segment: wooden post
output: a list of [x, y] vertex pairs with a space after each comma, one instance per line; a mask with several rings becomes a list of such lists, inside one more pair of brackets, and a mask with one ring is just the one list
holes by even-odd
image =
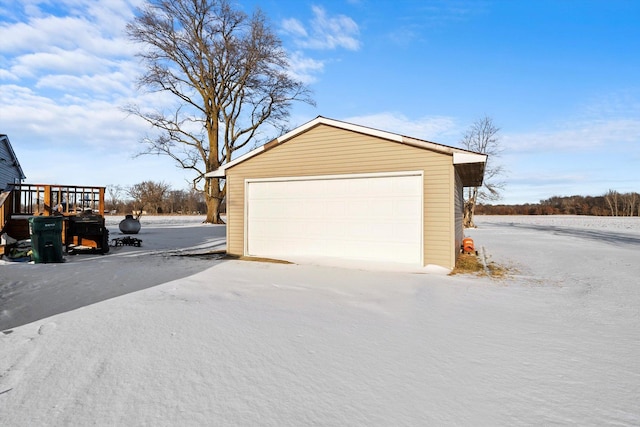
[[100, 215], [104, 216], [105, 206], [104, 197], [105, 193], [105, 189], [104, 187], [100, 187], [99, 190], [99, 211]]
[[44, 193], [43, 195], [44, 201], [43, 210], [44, 216], [48, 216], [52, 215], [52, 210], [53, 208], [51, 204], [52, 198], [52, 190], [50, 185], [45, 185], [44, 189]]
[[[35, 212], [32, 213], [36, 214], [40, 214], [40, 186], [37, 186], [36, 189], [36, 197], [35, 204], [36, 208], [34, 210], [32, 206], [32, 208]], [[33, 203], [32, 201], [32, 205], [33, 207]], [[44, 200], [44, 195], [43, 198]]]

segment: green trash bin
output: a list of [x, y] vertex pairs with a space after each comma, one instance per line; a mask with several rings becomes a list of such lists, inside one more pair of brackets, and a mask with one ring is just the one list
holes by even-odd
[[59, 263], [63, 262], [62, 232], [63, 216], [38, 216], [29, 218], [29, 229], [31, 238], [32, 252], [32, 260], [36, 263]]

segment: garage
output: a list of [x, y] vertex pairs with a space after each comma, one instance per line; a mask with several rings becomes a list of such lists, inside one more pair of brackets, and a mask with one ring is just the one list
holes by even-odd
[[247, 256], [255, 256], [282, 258], [305, 257], [332, 257], [348, 259], [406, 263], [420, 265], [422, 258], [422, 172], [407, 172], [406, 173], [349, 175], [324, 177], [288, 178], [257, 180], [247, 180], [247, 222]]
[[463, 238], [463, 187], [481, 185], [488, 156], [416, 138], [319, 116], [308, 122], [206, 174], [207, 178], [217, 180], [212, 185], [226, 184], [227, 253], [239, 257], [271, 258], [297, 262], [309, 261], [320, 264], [324, 259], [333, 263], [337, 259], [400, 264], [419, 268], [434, 264], [450, 269], [455, 265]]

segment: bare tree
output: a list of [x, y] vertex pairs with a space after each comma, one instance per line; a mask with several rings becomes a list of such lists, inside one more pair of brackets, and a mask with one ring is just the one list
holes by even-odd
[[137, 219], [141, 216], [144, 210], [148, 207], [154, 214], [158, 212], [159, 207], [163, 204], [170, 189], [169, 185], [163, 182], [144, 181], [128, 188], [127, 193], [131, 196], [134, 201], [134, 209], [137, 211], [136, 218]]
[[605, 195], [605, 200], [610, 210], [612, 216], [619, 216], [621, 194], [614, 190], [609, 190]]
[[502, 151], [498, 134], [500, 129], [494, 125], [492, 118], [486, 116], [473, 123], [463, 136], [460, 143], [465, 149], [476, 152], [489, 155], [485, 167], [484, 179], [482, 187], [470, 187], [466, 189], [464, 205], [464, 218], [463, 222], [465, 227], [475, 227], [474, 218], [475, 208], [478, 202], [499, 200], [501, 196], [501, 191], [504, 189], [505, 183], [499, 179], [505, 172], [504, 168], [500, 165], [495, 164], [494, 159], [498, 157]]
[[146, 148], [143, 154], [164, 154], [175, 160], [179, 166], [194, 171], [192, 188], [205, 194], [207, 209], [207, 222], [220, 223], [220, 205], [226, 194], [226, 181], [219, 179], [205, 179], [204, 175], [231, 160], [233, 153], [260, 137], [260, 132], [268, 126], [283, 133], [292, 102], [301, 101], [314, 105], [308, 87], [291, 77], [289, 61], [278, 37], [270, 28], [264, 15], [258, 10], [251, 16], [233, 8], [228, 0], [148, 0], [137, 16], [127, 27], [128, 38], [144, 46], [138, 56], [144, 61], [146, 71], [139, 79], [140, 88], [171, 94], [178, 104], [169, 112], [147, 110], [135, 105], [124, 107], [125, 111], [141, 117], [159, 131], [159, 136], [142, 140]]
[[107, 188], [111, 210], [118, 210], [118, 206], [122, 204], [121, 198], [124, 188], [120, 185], [108, 185]]
[[638, 203], [638, 193], [630, 192], [631, 193], [626, 193], [622, 195], [622, 202], [623, 206], [624, 216], [633, 216], [636, 210], [636, 206]]
[[177, 210], [181, 210], [181, 208], [175, 206], [181, 206], [183, 203], [185, 191], [183, 190], [173, 190], [168, 192], [168, 194], [164, 202], [165, 206], [168, 208], [167, 211], [172, 214]]

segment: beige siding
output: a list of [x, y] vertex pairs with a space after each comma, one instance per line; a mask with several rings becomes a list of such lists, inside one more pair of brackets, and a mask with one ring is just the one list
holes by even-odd
[[459, 248], [461, 247], [464, 236], [463, 220], [464, 212], [464, 199], [462, 182], [458, 174], [455, 173], [454, 203], [455, 214], [454, 215], [455, 242], [454, 263], [460, 253]]
[[451, 156], [324, 125], [320, 125], [227, 170], [227, 232], [228, 252], [239, 256], [244, 254], [245, 234], [244, 214], [245, 202], [245, 178], [262, 178], [333, 175], [424, 170], [424, 263], [440, 265], [452, 268], [452, 254], [454, 250], [453, 203], [450, 198], [454, 190], [454, 176]]

